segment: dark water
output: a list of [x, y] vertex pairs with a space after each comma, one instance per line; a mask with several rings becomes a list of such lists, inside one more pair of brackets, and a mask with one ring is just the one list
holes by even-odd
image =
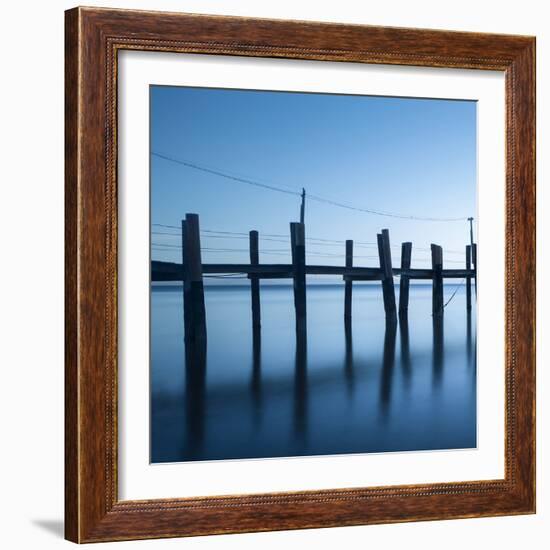
[[[386, 326], [380, 286], [354, 284], [353, 327], [346, 336], [343, 319], [344, 286], [340, 285], [307, 285], [308, 322], [307, 344], [296, 345], [292, 288], [288, 286], [261, 286], [262, 320], [261, 341], [252, 337], [249, 286], [211, 286], [206, 289], [208, 344], [206, 369], [186, 368], [181, 286], [153, 287], [151, 298], [151, 410], [151, 462], [161, 462], [467, 448], [476, 447], [476, 387], [475, 312], [466, 313], [464, 288], [460, 289], [445, 311], [444, 322], [434, 322], [431, 312], [431, 286], [411, 285], [408, 323]], [[455, 286], [445, 287], [445, 300], [451, 296]]]

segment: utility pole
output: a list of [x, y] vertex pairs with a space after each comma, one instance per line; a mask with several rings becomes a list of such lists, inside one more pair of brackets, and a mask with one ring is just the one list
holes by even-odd
[[469, 217], [468, 220], [470, 224], [470, 243], [472, 246], [472, 250], [473, 248], [474, 243], [473, 232], [473, 222], [474, 218], [473, 217]]
[[300, 215], [300, 223], [304, 225], [305, 217], [305, 197], [306, 195], [305, 188], [302, 188], [301, 200]]

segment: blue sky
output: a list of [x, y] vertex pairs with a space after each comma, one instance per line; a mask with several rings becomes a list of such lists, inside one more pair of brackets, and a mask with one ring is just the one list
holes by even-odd
[[[284, 189], [300, 191], [361, 208], [420, 217], [452, 218], [476, 216], [476, 102], [446, 100], [151, 86], [151, 152]], [[210, 231], [225, 231], [247, 234], [252, 228], [260, 232], [260, 263], [289, 263], [289, 222], [299, 220], [299, 196], [263, 189], [179, 164], [151, 154], [151, 223], [179, 227], [186, 212], [199, 213], [202, 233], [203, 262], [248, 262], [247, 236], [217, 234]], [[308, 200], [306, 204], [306, 237], [340, 241], [351, 239], [362, 244], [355, 247], [354, 265], [377, 266], [376, 234], [383, 228], [389, 228], [394, 264], [399, 265], [401, 241], [413, 241], [413, 267], [430, 266], [430, 242], [444, 247], [444, 263], [450, 267], [463, 267], [465, 246], [469, 239], [468, 221], [439, 222], [411, 220], [375, 215]], [[178, 230], [152, 225], [152, 259], [180, 261]], [[307, 244], [308, 263], [335, 265], [343, 263], [344, 244], [309, 240]], [[262, 238], [262, 234], [282, 236]]]

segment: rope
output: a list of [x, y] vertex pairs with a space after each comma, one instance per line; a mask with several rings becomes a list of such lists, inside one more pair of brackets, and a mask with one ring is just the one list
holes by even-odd
[[248, 279], [248, 277], [239, 272], [240, 273], [233, 273], [218, 275], [203, 275], [203, 278], [207, 278], [228, 279]]
[[464, 283], [466, 279], [466, 277], [464, 277], [461, 282], [457, 285], [453, 293], [447, 302], [443, 305], [443, 309], [448, 305], [455, 296], [458, 290]]

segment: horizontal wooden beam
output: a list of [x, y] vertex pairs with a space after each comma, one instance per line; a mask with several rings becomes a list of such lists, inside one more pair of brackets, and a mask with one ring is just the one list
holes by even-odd
[[379, 276], [380, 272], [380, 268], [356, 267], [332, 266], [308, 265], [306, 268], [306, 273], [313, 275], [355, 275], [372, 276], [374, 275]]
[[279, 274], [285, 274], [292, 271], [292, 267], [291, 264], [260, 264], [256, 265], [244, 264], [203, 264], [203, 273], [208, 274], [233, 273], [253, 274], [260, 276], [264, 274], [266, 275]]
[[248, 274], [247, 277], [252, 280], [256, 279], [282, 279], [293, 278], [293, 273], [291, 272], [287, 272], [283, 273], [276, 273], [256, 275], [254, 274]]
[[[416, 269], [412, 268], [408, 269], [394, 268], [392, 273], [396, 276], [406, 276], [412, 279], [433, 279], [433, 269]], [[442, 269], [443, 278], [463, 278], [469, 276], [474, 277], [475, 273], [473, 269], [468, 270], [466, 269]]]
[[[410, 278], [408, 279], [425, 280], [431, 280], [433, 277], [433, 271], [430, 269], [408, 269], [394, 268], [392, 271], [394, 276], [405, 276]], [[442, 270], [443, 278], [464, 278], [468, 276], [475, 277], [475, 274], [473, 270], [459, 269]], [[352, 274], [350, 275], [344, 275], [344, 280], [358, 281], [377, 280], [381, 279], [381, 274], [369, 275], [358, 275]]]
[[343, 280], [347, 282], [356, 281], [378, 281], [382, 280], [382, 275], [380, 274], [376, 274], [372, 275], [345, 275], [343, 276]]
[[[260, 264], [256, 265], [244, 264], [207, 264], [202, 265], [202, 274], [242, 273], [248, 275], [253, 275], [259, 278], [292, 278], [292, 264]], [[382, 274], [380, 268], [312, 265], [307, 265], [305, 274], [312, 275], [334, 275], [343, 276], [344, 280], [355, 281], [381, 280]], [[152, 282], [169, 281], [183, 281], [183, 271], [182, 264], [171, 262], [151, 261], [151, 278]], [[394, 268], [392, 272], [394, 276], [404, 275], [412, 279], [433, 279], [433, 269], [408, 269]], [[442, 272], [443, 278], [456, 278], [475, 277], [475, 269], [444, 269]]]

